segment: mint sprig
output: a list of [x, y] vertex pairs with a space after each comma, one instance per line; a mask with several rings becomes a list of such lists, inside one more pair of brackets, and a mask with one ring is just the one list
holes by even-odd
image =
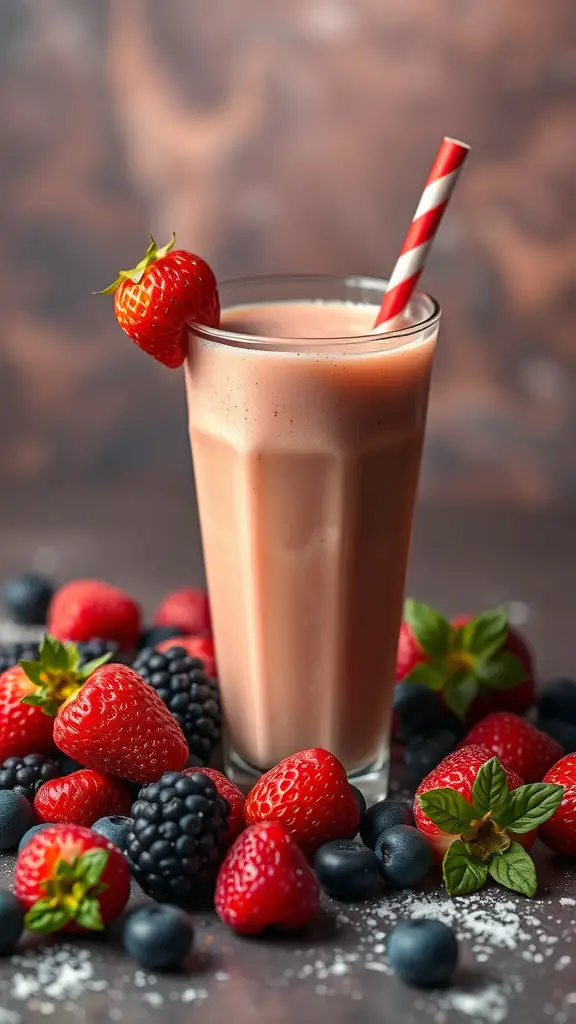
[[425, 657], [412, 668], [405, 679], [424, 685], [437, 692], [442, 692], [445, 703], [458, 717], [464, 717], [471, 703], [486, 691], [512, 689], [527, 679], [527, 672], [518, 657], [504, 647], [510, 630], [507, 611], [500, 607], [480, 613], [463, 626], [455, 627], [441, 614], [429, 605], [408, 598], [404, 608], [404, 618]]
[[493, 757], [478, 769], [469, 803], [459, 792], [444, 786], [418, 795], [422, 812], [443, 831], [458, 837], [448, 848], [443, 861], [443, 874], [447, 892], [452, 896], [475, 892], [482, 888], [489, 876], [506, 888], [532, 897], [535, 893], [537, 885], [535, 867], [529, 855], [518, 842], [514, 841], [514, 835], [531, 831], [554, 815], [562, 800], [565, 787], [543, 783], [530, 784], [509, 791], [505, 772], [497, 758]]

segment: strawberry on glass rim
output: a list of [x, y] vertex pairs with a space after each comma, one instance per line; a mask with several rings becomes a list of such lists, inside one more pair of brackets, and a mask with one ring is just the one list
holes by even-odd
[[214, 328], [219, 326], [220, 308], [216, 278], [208, 264], [199, 257], [185, 250], [174, 250], [175, 238], [173, 233], [172, 240], [159, 249], [152, 235], [144, 258], [132, 270], [121, 270], [114, 283], [97, 294], [114, 294], [115, 315], [120, 326], [137, 345], [168, 368], [179, 368], [187, 356], [187, 324], [195, 323]]
[[451, 711], [470, 724], [492, 712], [506, 710], [520, 714], [534, 703], [534, 675], [531, 652], [522, 637], [510, 627], [506, 611], [502, 607], [485, 611], [476, 616], [460, 616], [450, 621], [429, 605], [407, 598], [400, 632], [396, 671], [396, 682], [410, 681], [421, 684], [441, 694], [444, 703]]

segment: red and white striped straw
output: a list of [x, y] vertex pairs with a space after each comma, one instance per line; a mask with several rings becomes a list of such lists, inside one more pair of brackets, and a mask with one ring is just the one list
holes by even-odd
[[445, 137], [440, 146], [399, 256], [389, 280], [380, 311], [375, 323], [377, 327], [393, 319], [404, 311], [408, 305], [420, 276], [443, 215], [470, 148], [465, 143]]

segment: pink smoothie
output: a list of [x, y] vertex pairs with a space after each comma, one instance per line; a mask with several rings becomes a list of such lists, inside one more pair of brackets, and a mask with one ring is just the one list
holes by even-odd
[[229, 344], [206, 335], [192, 335], [187, 370], [189, 422], [219, 672], [231, 746], [251, 765], [265, 770], [299, 748], [327, 747], [353, 772], [377, 761], [388, 741], [390, 706], [412, 520], [423, 443], [429, 383], [438, 325], [402, 338], [369, 337], [378, 307], [340, 302], [293, 301], [229, 308], [222, 313], [221, 331], [260, 338]]

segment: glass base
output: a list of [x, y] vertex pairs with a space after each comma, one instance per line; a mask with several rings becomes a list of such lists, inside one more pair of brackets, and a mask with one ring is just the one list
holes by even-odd
[[[387, 744], [382, 750], [378, 758], [364, 768], [348, 772], [348, 780], [361, 791], [368, 806], [386, 797], [388, 793], [389, 775], [389, 748]], [[224, 770], [229, 779], [243, 792], [247, 793], [264, 772], [248, 763], [235, 751], [228, 745], [225, 750], [225, 757]]]

